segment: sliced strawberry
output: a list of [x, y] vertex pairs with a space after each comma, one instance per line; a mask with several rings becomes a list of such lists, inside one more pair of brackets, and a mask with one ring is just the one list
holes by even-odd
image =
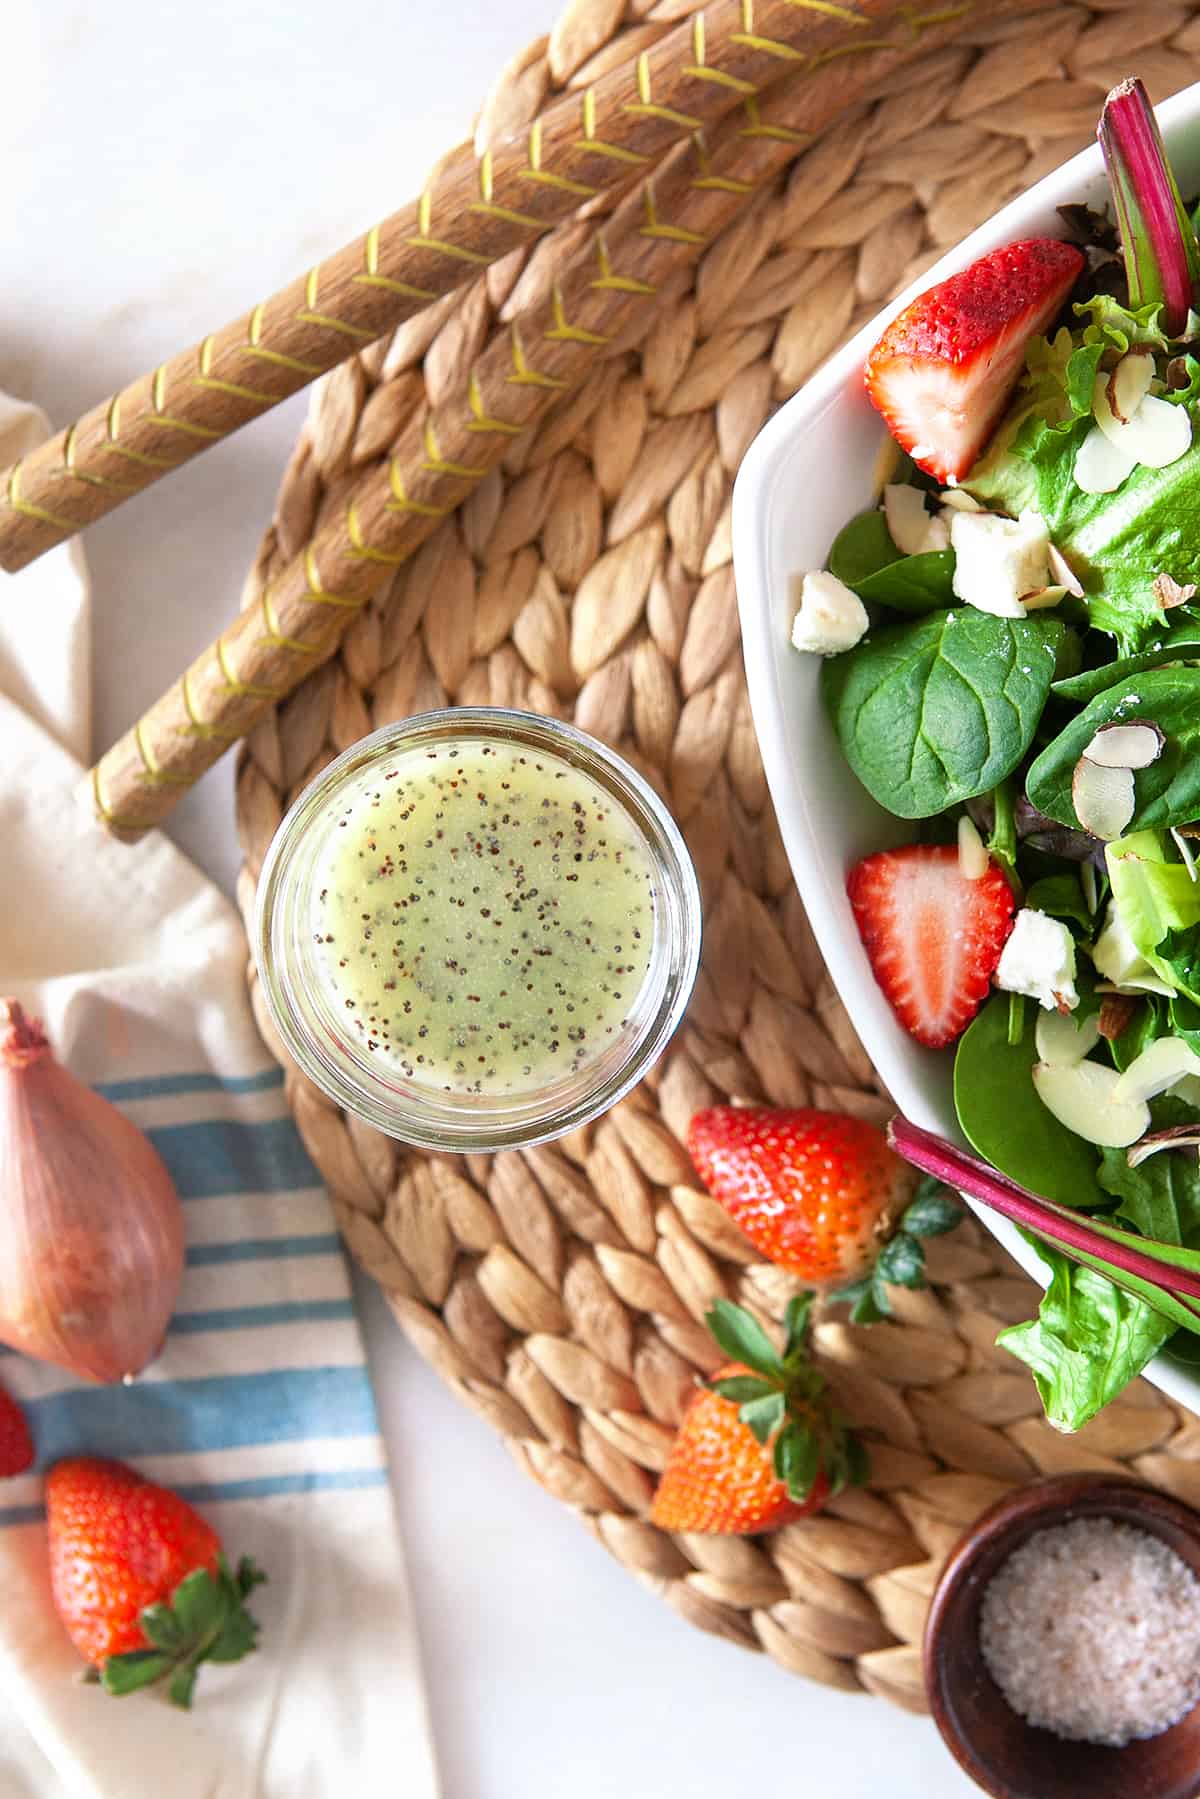
[[927, 473], [944, 482], [964, 477], [1000, 419], [1023, 368], [1026, 345], [1054, 320], [1086, 262], [1079, 249], [1053, 239], [1039, 238], [1014, 243], [992, 252], [918, 297], [888, 327], [867, 358], [864, 375], [867, 392], [897, 441]]
[[28, 1423], [23, 1412], [15, 1400], [0, 1388], [0, 1478], [8, 1478], [24, 1472], [32, 1466], [34, 1459], [34, 1450]]
[[955, 847], [909, 845], [867, 857], [850, 872], [847, 887], [856, 922], [877, 981], [905, 1028], [921, 1043], [938, 1049], [956, 1040], [989, 994], [990, 981], [1013, 923], [1014, 899], [1010, 886], [994, 861], [979, 880], [966, 879], [961, 872]]

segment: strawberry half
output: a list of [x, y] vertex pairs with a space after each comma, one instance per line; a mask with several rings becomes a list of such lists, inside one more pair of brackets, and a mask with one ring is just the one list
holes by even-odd
[[24, 1472], [33, 1465], [34, 1451], [29, 1425], [21, 1408], [7, 1392], [0, 1388], [0, 1478], [9, 1478]]
[[1023, 368], [1026, 345], [1055, 319], [1086, 262], [1076, 247], [1045, 237], [1005, 245], [919, 296], [893, 321], [867, 357], [864, 374], [867, 393], [898, 442], [922, 469], [943, 483], [964, 477], [999, 421]]
[[876, 979], [904, 1027], [924, 1046], [941, 1048], [957, 1039], [989, 994], [991, 980], [1013, 922], [1014, 896], [1005, 876], [993, 861], [979, 880], [967, 879], [961, 872], [955, 847], [909, 845], [869, 856], [852, 870], [846, 885], [856, 922]]

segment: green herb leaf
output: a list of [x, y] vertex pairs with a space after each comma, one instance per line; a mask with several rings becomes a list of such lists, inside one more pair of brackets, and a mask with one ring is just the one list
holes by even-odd
[[805, 1354], [809, 1319], [814, 1298], [812, 1293], [795, 1295], [788, 1301], [784, 1318], [786, 1336], [784, 1356], [785, 1363], [791, 1363]]
[[715, 1302], [705, 1318], [708, 1329], [722, 1350], [732, 1358], [771, 1380], [777, 1380], [781, 1375], [780, 1359], [765, 1332], [748, 1311], [723, 1298]]
[[864, 1292], [856, 1301], [851, 1310], [850, 1321], [858, 1325], [869, 1325], [883, 1320], [892, 1315], [892, 1305], [887, 1293], [885, 1283], [873, 1274]]
[[790, 1498], [802, 1504], [809, 1497], [821, 1464], [821, 1447], [815, 1435], [790, 1423], [776, 1438], [773, 1459], [775, 1473], [787, 1486]]
[[[1030, 1072], [1037, 1057], [1034, 1037], [1036, 1017], [1027, 1016], [1019, 1043], [1008, 1043], [1008, 996], [999, 992], [985, 1005], [959, 1041], [954, 1068], [954, 1097], [960, 1125], [972, 1147], [994, 1166], [1030, 1190], [1057, 1203], [1087, 1209], [1111, 1203], [1097, 1181], [1097, 1152], [1058, 1122], [1037, 1097]], [[1082, 1014], [1086, 985], [1080, 985]]]
[[995, 787], [1018, 764], [1032, 740], [1054, 675], [1056, 650], [1066, 627], [1049, 619], [1003, 620], [965, 605], [867, 636], [854, 650], [826, 660], [821, 671], [824, 698], [845, 755], [856, 776], [882, 806], [903, 818], [928, 817]]
[[215, 1577], [206, 1569], [195, 1570], [176, 1586], [169, 1606], [161, 1603], [145, 1608], [138, 1618], [142, 1628], [156, 1648], [109, 1657], [100, 1676], [107, 1691], [118, 1696], [167, 1678], [168, 1698], [177, 1705], [189, 1707], [199, 1666], [206, 1660], [229, 1663], [239, 1660], [257, 1647], [258, 1624], [244, 1606], [244, 1599], [267, 1578], [248, 1557], [242, 1560], [235, 1576], [221, 1555]]
[[877, 1258], [876, 1273], [879, 1279], [893, 1285], [916, 1288], [924, 1285], [924, 1255], [919, 1241], [902, 1229], [884, 1245]]
[[960, 1225], [964, 1214], [961, 1203], [939, 1184], [935, 1183], [931, 1191], [918, 1191], [918, 1195], [901, 1217], [900, 1230], [915, 1238], [926, 1238], [944, 1234]]
[[759, 1443], [765, 1445], [784, 1422], [786, 1415], [786, 1400], [783, 1392], [773, 1392], [742, 1405], [739, 1414], [741, 1420], [752, 1432]]
[[1053, 1273], [1042, 1299], [1038, 1318], [1003, 1330], [996, 1342], [1031, 1368], [1049, 1422], [1058, 1430], [1070, 1432], [1080, 1429], [1137, 1376], [1175, 1329], [1173, 1323], [1140, 1299], [1118, 1288], [1100, 1272], [1075, 1264], [1050, 1245], [1032, 1237], [1027, 1238]]
[[[199, 1666], [194, 1662], [189, 1662], [177, 1667], [171, 1676], [168, 1686], [168, 1696], [172, 1704], [184, 1709], [190, 1709]], [[237, 1658], [229, 1656], [230, 1661]], [[210, 1659], [215, 1659], [210, 1653]]]
[[144, 1608], [139, 1618], [140, 1627], [148, 1640], [155, 1648], [174, 1653], [180, 1650], [187, 1641], [187, 1632], [170, 1607], [164, 1604], [155, 1604]]
[[734, 1375], [708, 1382], [710, 1389], [721, 1397], [740, 1406], [772, 1395], [776, 1390], [769, 1381], [751, 1375]]

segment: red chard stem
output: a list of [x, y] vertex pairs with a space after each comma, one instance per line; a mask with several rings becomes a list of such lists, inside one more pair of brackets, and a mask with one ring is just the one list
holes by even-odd
[[1160, 304], [1162, 329], [1168, 336], [1177, 337], [1183, 332], [1192, 305], [1193, 285], [1200, 277], [1200, 249], [1166, 156], [1159, 128], [1144, 87], [1135, 77], [1113, 87], [1105, 102], [1097, 133], [1107, 166], [1127, 272], [1131, 307]]

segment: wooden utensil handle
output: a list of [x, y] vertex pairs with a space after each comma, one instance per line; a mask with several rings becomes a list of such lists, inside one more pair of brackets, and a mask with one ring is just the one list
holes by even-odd
[[419, 198], [251, 311], [153, 370], [0, 474], [0, 566], [13, 572], [277, 403], [510, 250], [529, 243], [585, 201], [627, 180], [632, 169], [650, 165], [684, 135], [713, 123], [783, 74], [839, 45], [853, 51], [873, 19], [896, 12], [896, 0], [819, 0], [719, 0], [634, 59], [553, 106], [525, 132], [477, 155], [466, 145], [443, 165]]
[[[929, 50], [907, 18], [884, 38], [877, 34], [868, 55], [831, 61], [818, 82], [794, 82], [728, 120], [708, 145], [695, 138], [633, 194], [562, 270], [547, 298], [497, 332], [445, 402], [413, 415], [386, 461], [363, 473], [308, 545], [261, 590], [241, 615], [91, 772], [97, 817], [116, 835], [130, 842], [166, 817], [181, 793], [274, 705], [335, 652], [345, 627], [414, 550], [471, 492], [521, 431], [590, 371], [634, 308], [653, 305], [656, 290], [681, 263], [696, 258], [747, 201], [747, 195], [900, 62]], [[998, 0], [992, 11], [1017, 10], [1006, 0]]]

